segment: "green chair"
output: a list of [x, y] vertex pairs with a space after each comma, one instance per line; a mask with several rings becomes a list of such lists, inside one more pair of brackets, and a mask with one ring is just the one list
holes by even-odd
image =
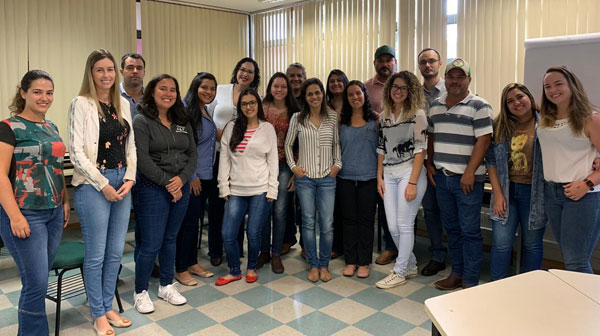
[[[56, 312], [55, 335], [59, 336], [60, 324], [61, 301], [86, 293], [83, 278], [83, 270], [82, 270], [85, 252], [84, 246], [82, 242], [68, 241], [60, 244], [52, 269], [58, 277], [57, 281], [50, 283], [47, 291], [46, 298], [56, 303]], [[124, 311], [117, 288], [115, 288], [115, 292], [120, 314]], [[64, 277], [66, 272], [75, 269], [80, 269], [79, 273]], [[118, 271], [120, 275], [121, 267]]]

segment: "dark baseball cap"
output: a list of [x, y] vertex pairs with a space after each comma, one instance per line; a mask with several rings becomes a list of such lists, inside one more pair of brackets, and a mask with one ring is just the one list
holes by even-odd
[[396, 57], [394, 48], [388, 45], [384, 45], [377, 48], [377, 49], [375, 53], [375, 59], [385, 54], [389, 54], [393, 56], [394, 58]]

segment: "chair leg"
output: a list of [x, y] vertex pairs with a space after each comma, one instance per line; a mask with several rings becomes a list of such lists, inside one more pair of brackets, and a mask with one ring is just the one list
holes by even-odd
[[116, 298], [119, 310], [119, 313], [123, 313], [124, 311], [120, 296], [118, 289], [118, 284], [120, 273], [122, 269], [122, 264], [121, 264], [119, 269], [117, 279], [117, 283], [115, 287], [115, 298]]
[[62, 279], [64, 274], [67, 270], [63, 269], [58, 275], [57, 284], [56, 305], [55, 331], [55, 336], [59, 336], [60, 326], [61, 301], [62, 289]]

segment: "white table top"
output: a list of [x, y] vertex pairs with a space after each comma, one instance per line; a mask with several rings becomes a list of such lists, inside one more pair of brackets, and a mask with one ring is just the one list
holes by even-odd
[[488, 336], [545, 335], [600, 335], [600, 305], [557, 277], [545, 271], [534, 271], [497, 281], [425, 300], [425, 310], [441, 334], [447, 336]]
[[587, 296], [593, 300], [600, 305], [600, 275], [575, 272], [555, 269], [551, 269], [549, 272], [563, 281], [570, 285], [583, 294]]

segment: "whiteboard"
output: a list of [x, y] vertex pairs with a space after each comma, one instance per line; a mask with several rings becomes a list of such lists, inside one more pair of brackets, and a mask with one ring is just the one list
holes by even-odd
[[587, 34], [531, 39], [525, 40], [524, 84], [528, 87], [535, 98], [538, 105], [541, 104], [542, 90], [542, 83], [545, 72], [549, 67], [559, 65], [565, 65], [569, 67], [581, 81], [591, 102], [596, 107], [593, 109], [598, 110], [600, 105], [600, 61], [600, 33]]

